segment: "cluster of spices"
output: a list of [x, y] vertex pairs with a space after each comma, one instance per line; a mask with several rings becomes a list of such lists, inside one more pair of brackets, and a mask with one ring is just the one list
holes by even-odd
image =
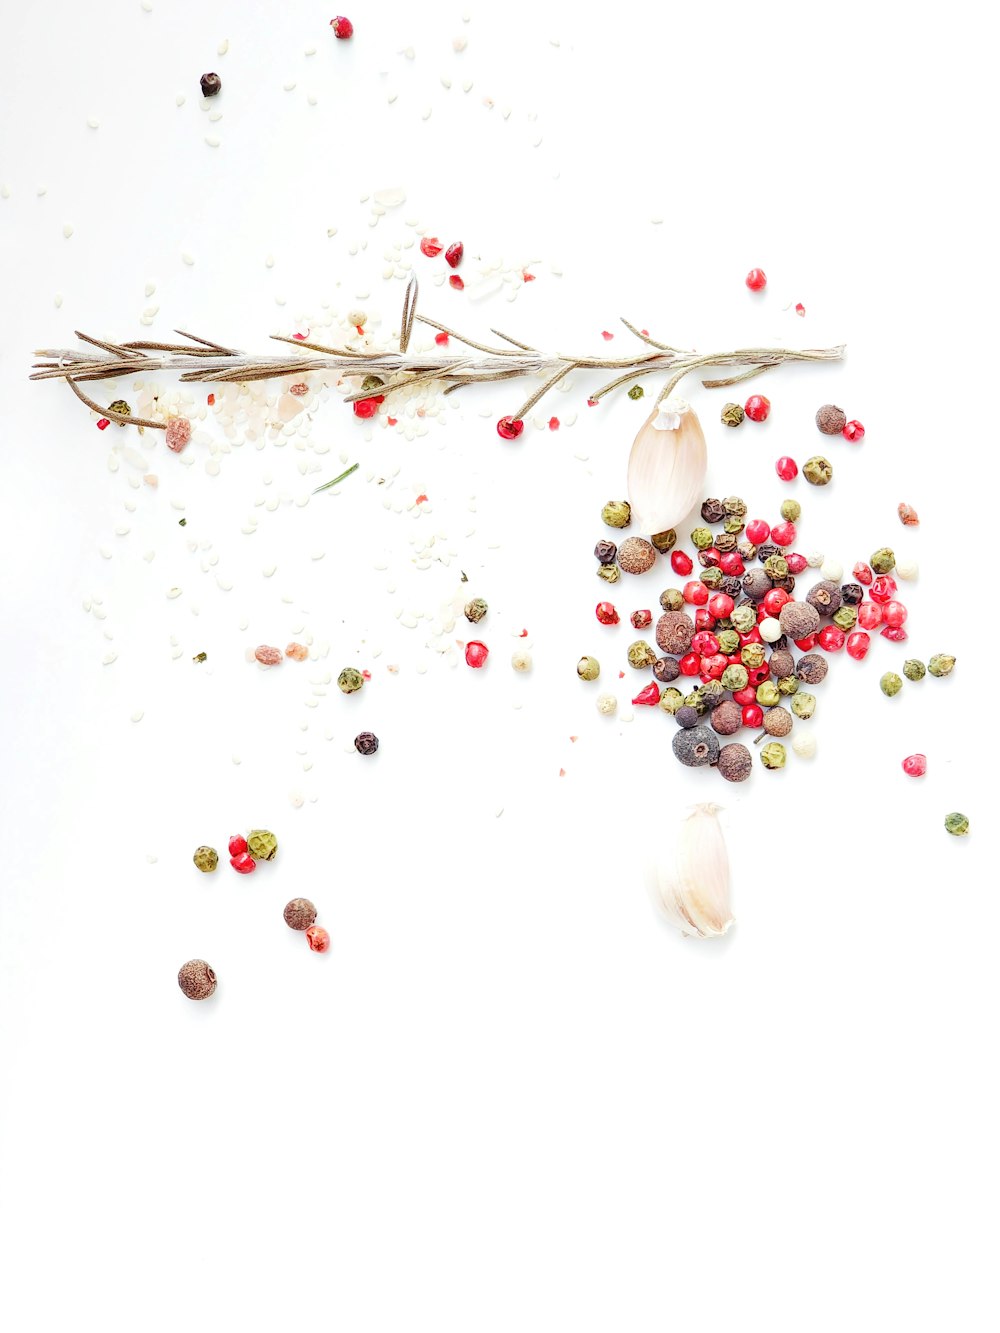
[[[845, 583], [843, 566], [818, 554], [806, 556], [796, 551], [801, 505], [786, 498], [775, 523], [749, 517], [742, 498], [706, 499], [701, 508], [702, 523], [689, 534], [694, 555], [678, 547], [675, 530], [615, 542], [605, 537], [594, 546], [598, 576], [609, 584], [654, 570], [660, 556], [669, 556], [672, 571], [686, 582], [660, 592], [655, 645], [641, 639], [631, 644], [626, 655], [630, 668], [651, 671], [654, 679], [631, 700], [636, 705], [656, 706], [673, 716], [679, 728], [672, 741], [676, 758], [688, 767], [715, 766], [727, 781], [744, 781], [754, 768], [751, 750], [734, 737], [745, 728], [755, 730], [761, 764], [771, 770], [786, 765], [786, 741], [797, 722], [812, 718], [818, 703], [812, 689], [826, 679], [829, 655], [843, 650], [857, 662], [867, 657], [874, 628], [893, 643], [906, 640], [907, 607], [896, 598], [895, 554], [886, 546], [853, 567], [853, 578]], [[611, 501], [603, 507], [602, 519], [609, 527], [623, 530], [632, 522], [628, 501]], [[790, 747], [801, 757], [812, 757], [816, 741], [807, 731], [797, 731]], [[617, 626], [621, 618], [613, 603], [602, 600], [595, 609], [599, 624]], [[597, 658], [587, 655], [576, 666], [581, 680], [596, 681], [601, 674]], [[631, 611], [629, 623], [640, 631], [654, 626], [652, 608]], [[931, 659], [931, 675], [947, 675], [955, 658], [940, 653]], [[810, 568], [817, 569], [821, 578], [803, 595], [796, 582]], [[615, 712], [615, 696], [601, 694], [597, 709], [606, 716]], [[913, 660], [904, 668], [913, 679], [924, 673], [923, 664]]]
[[330, 946], [330, 936], [326, 929], [315, 924], [318, 914], [315, 905], [308, 899], [299, 897], [288, 902], [283, 910], [284, 921], [289, 928], [296, 931], [303, 931], [310, 949], [315, 952], [322, 953], [327, 952]]
[[[245, 838], [242, 834], [233, 835], [227, 843], [231, 867], [240, 874], [249, 874], [256, 870], [259, 861], [274, 861], [278, 847], [276, 836], [267, 829], [252, 830]], [[204, 873], [214, 872], [219, 864], [219, 855], [215, 848], [203, 844], [197, 848], [193, 856], [194, 865]]]
[[[835, 405], [827, 404], [818, 408], [815, 419], [818, 430], [826, 436], [840, 436], [852, 443], [860, 443], [865, 437], [865, 427], [857, 420], [848, 420], [845, 412]], [[743, 406], [732, 402], [725, 404], [721, 412], [722, 424], [732, 428], [740, 426], [745, 419], [759, 423], [768, 419], [771, 409], [770, 399], [762, 395], [753, 393]], [[802, 466], [802, 474], [811, 485], [826, 486], [833, 478], [833, 466], [823, 455], [812, 455]], [[790, 482], [798, 476], [800, 470], [797, 461], [789, 456], [782, 456], [776, 461], [775, 472], [781, 480]]]

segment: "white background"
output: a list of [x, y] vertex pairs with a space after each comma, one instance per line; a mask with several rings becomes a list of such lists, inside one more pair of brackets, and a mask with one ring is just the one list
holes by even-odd
[[[436, 1330], [996, 1329], [996, 904], [990, 718], [995, 665], [995, 269], [989, 219], [991, 72], [979, 9], [856, 5], [504, 6], [357, 6], [353, 43], [334, 43], [317, 0], [29, 5], [4, 0], [0, 233], [3, 356], [4, 860], [0, 897], [0, 1317], [9, 1329]], [[418, 441], [364, 431], [335, 400], [316, 418], [329, 476], [341, 451], [363, 465], [340, 494], [262, 515], [263, 471], [291, 493], [304, 489], [291, 451], [234, 451], [215, 479], [158, 451], [159, 490], [134, 492], [105, 467], [111, 441], [62, 385], [28, 385], [30, 352], [89, 333], [138, 337], [145, 281], [157, 281], [155, 335], [180, 326], [255, 350], [323, 303], [364, 306], [394, 328], [403, 283], [381, 279], [385, 238], [405, 235], [404, 216], [484, 257], [534, 265], [537, 282], [486, 308], [425, 280], [421, 308], [469, 331], [499, 327], [554, 350], [615, 352], [628, 346], [619, 314], [684, 347], [848, 342], [845, 365], [770, 375], [771, 421], [723, 432], [719, 397], [689, 384], [711, 446], [708, 494], [740, 493], [767, 518], [785, 495], [772, 461], [820, 449], [811, 414], [833, 400], [868, 427], [863, 447], [830, 442], [834, 484], [791, 489], [804, 505], [800, 544], [851, 564], [885, 542], [922, 562], [904, 647], [876, 638], [869, 662], [834, 661], [813, 722], [820, 753], [736, 788], [674, 764], [662, 713], [606, 722], [592, 706], [601, 685], [628, 699], [636, 678], [617, 680], [631, 632], [598, 627], [591, 550], [646, 406], [617, 397], [589, 411], [583, 378], [550, 408], [578, 422], [502, 447], [491, 422], [522, 399], [521, 386], [468, 399]], [[668, 853], [679, 810], [711, 796], [725, 802], [738, 924], [723, 943], [682, 941], [656, 919], [642, 884], [646, 859]], [[458, 565], [491, 604], [486, 671], [451, 670], [393, 617], [403, 599], [431, 607], [455, 594]], [[261, 673], [242, 654], [301, 627], [333, 645], [326, 666], [369, 665], [371, 685], [308, 710], [310, 663]], [[399, 465], [398, 487], [427, 491], [458, 555], [450, 570], [409, 571], [408, 518], [383, 509], [376, 476]], [[280, 857], [252, 877], [197, 875], [191, 850], [258, 823], [278, 832]], [[939, 650], [958, 654], [955, 675], [881, 696], [880, 671]], [[334, 946], [321, 958], [282, 925], [281, 905], [299, 892], [315, 899]], [[190, 956], [211, 959], [221, 983], [210, 1004], [185, 1002], [173, 978]], [[370, 232], [362, 195], [399, 183], [409, 201]], [[208, 127], [196, 80], [214, 67], [224, 79], [219, 125]], [[665, 569], [614, 594], [624, 613], [675, 581]], [[211, 541], [235, 587], [224, 594], [185, 543]], [[602, 658], [600, 686], [582, 686], [572, 668], [584, 650]], [[536, 665], [525, 678], [507, 666], [524, 625]], [[363, 725], [383, 738], [374, 761], [348, 752]], [[954, 808], [971, 816], [968, 839], [948, 838], [941, 821]], [[914, 749], [930, 758], [922, 783], [899, 769]], [[763, 299], [742, 285], [757, 263], [771, 278]], [[898, 501], [918, 507], [920, 530], [899, 528]], [[109, 611], [102, 624], [80, 608], [95, 595]]]

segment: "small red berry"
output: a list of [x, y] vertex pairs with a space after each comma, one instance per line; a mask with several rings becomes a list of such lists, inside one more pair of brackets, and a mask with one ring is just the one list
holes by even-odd
[[741, 647], [744, 647], [752, 643], [763, 643], [759, 630], [756, 625], [746, 634], [740, 634], [739, 638]]
[[248, 851], [248, 844], [245, 838], [241, 835], [234, 835], [229, 839], [228, 848], [231, 857], [237, 857]]
[[442, 332], [435, 335], [435, 343], [440, 346], [447, 346], [449, 343], [449, 334]]
[[706, 607], [698, 607], [695, 612], [695, 626], [697, 631], [706, 631], [714, 629], [716, 621], [715, 618]]
[[245, 851], [230, 858], [230, 863], [234, 870], [241, 874], [248, 874], [252, 872], [256, 869], [256, 861]]
[[879, 603], [863, 602], [858, 607], [858, 623], [863, 629], [868, 630], [876, 628], [883, 623], [883, 608]]
[[693, 561], [689, 555], [683, 551], [679, 550], [674, 550], [671, 554], [671, 565], [674, 572], [681, 576], [685, 576], [691, 573], [693, 569]]
[[447, 264], [452, 268], [456, 268], [461, 261], [464, 253], [464, 246], [462, 242], [456, 242], [449, 246], [445, 252], [445, 259]]
[[906, 757], [902, 762], [902, 766], [905, 773], [910, 776], [921, 777], [925, 775], [927, 770], [927, 760], [925, 755], [918, 753]]
[[441, 252], [443, 247], [439, 240], [435, 237], [425, 237], [420, 240], [420, 250], [427, 258], [436, 258]]
[[679, 659], [679, 668], [682, 675], [689, 676], [693, 676], [699, 674], [701, 667], [700, 657], [694, 653], [689, 653]]
[[716, 619], [723, 619], [730, 616], [733, 612], [735, 603], [732, 597], [724, 593], [715, 593], [709, 599], [707, 604], [710, 612]]
[[860, 443], [863, 439], [865, 435], [865, 428], [859, 421], [853, 420], [847, 422], [842, 431], [843, 437], [850, 442], [855, 443]]
[[630, 618], [632, 626], [637, 629], [644, 629], [649, 627], [652, 623], [652, 614], [650, 610], [646, 609], [633, 611]]
[[853, 569], [854, 578], [859, 582], [865, 586], [871, 586], [874, 576], [872, 570], [868, 564], [864, 562], [857, 562]]
[[702, 657], [713, 655], [719, 652], [719, 643], [717, 637], [708, 630], [703, 630], [694, 635], [691, 642], [691, 651]]
[[907, 640], [908, 636], [906, 631], [901, 627], [895, 627], [887, 626], [881, 630], [881, 636], [892, 642], [903, 642]]
[[758, 268], [755, 268], [750, 270], [745, 279], [746, 285], [751, 291], [757, 292], [761, 291], [765, 288], [767, 281], [764, 271]]
[[331, 20], [331, 26], [337, 39], [342, 40], [351, 39], [354, 30], [352, 22], [347, 18], [343, 16], [338, 16]]
[[106, 418], [100, 418], [96, 423], [97, 428], [102, 431], [108, 428], [110, 424], [110, 420]]
[[883, 605], [883, 620], [886, 625], [892, 628], [900, 628], [905, 622], [908, 615], [907, 608], [900, 601], [890, 600]]
[[596, 609], [596, 617], [599, 622], [604, 625], [618, 625], [620, 618], [618, 612], [612, 603], [605, 601], [597, 604]]
[[548, 428], [552, 431], [558, 430], [561, 424], [559, 418], [554, 416], [549, 419]]
[[796, 645], [802, 652], [809, 652], [814, 648], [818, 638], [818, 634], [812, 634], [802, 639], [794, 640]]
[[354, 413], [358, 418], [365, 419], [370, 419], [376, 415], [380, 404], [384, 401], [384, 394], [379, 396], [356, 400], [353, 404], [353, 409]]
[[756, 688], [748, 684], [744, 689], [733, 692], [733, 700], [742, 707], [755, 703], [756, 699]]
[[721, 554], [715, 546], [702, 549], [698, 553], [698, 558], [699, 564], [706, 568], [718, 566], [721, 556]]
[[798, 475], [798, 467], [794, 459], [788, 456], [783, 456], [776, 461], [775, 468], [776, 472], [780, 479], [787, 481], [793, 480]]
[[508, 415], [499, 419], [497, 423], [497, 433], [503, 439], [509, 441], [516, 440], [524, 431], [524, 421]]
[[771, 669], [769, 663], [765, 662], [758, 667], [749, 669], [748, 674], [749, 683], [755, 687], [768, 679], [771, 673]]
[[766, 420], [770, 412], [771, 406], [769, 399], [764, 396], [755, 394], [750, 396], [744, 406], [745, 415], [751, 420], [758, 423]]
[[871, 641], [869, 634], [863, 631], [854, 631], [848, 637], [846, 645], [846, 651], [849, 656], [858, 661], [863, 660], [869, 651]]
[[690, 581], [684, 585], [682, 592], [684, 601], [689, 604], [703, 607], [707, 602], [710, 594], [707, 586], [699, 581]]
[[789, 573], [796, 575], [803, 572], [808, 564], [807, 558], [803, 554], [792, 552], [785, 555], [786, 562], [788, 566]]
[[725, 655], [719, 653], [701, 658], [701, 670], [711, 679], [719, 679], [729, 664]]
[[839, 651], [844, 645], [846, 638], [845, 632], [837, 626], [832, 624], [824, 627], [818, 634], [818, 643], [825, 651]]
[[209, 393], [206, 400], [208, 405], [211, 406], [215, 405], [216, 398], [214, 393]]
[[737, 551], [723, 553], [720, 557], [719, 567], [726, 576], [737, 577], [745, 573], [745, 565], [743, 559]]
[[794, 544], [797, 536], [797, 530], [793, 521], [783, 521], [771, 527], [771, 540], [782, 548]]
[[480, 641], [471, 641], [466, 645], [465, 654], [465, 660], [470, 667], [475, 669], [482, 668], [486, 663], [490, 651], [485, 644]]
[[729, 654], [727, 659], [730, 665], [742, 664], [741, 652], [737, 651]]
[[305, 934], [310, 950], [319, 953], [325, 953], [330, 948], [330, 939], [329, 932], [324, 928], [314, 924], [306, 930]]
[[753, 519], [746, 526], [746, 536], [747, 540], [756, 545], [766, 542], [770, 534], [771, 530], [769, 524], [765, 521], [761, 519]]
[[772, 617], [777, 618], [783, 606], [792, 600], [791, 595], [782, 588], [774, 588], [766, 594], [762, 602], [765, 617]]
[[645, 705], [654, 706], [658, 704], [660, 700], [660, 690], [656, 683], [650, 683], [639, 692], [632, 700], [633, 705]]
[[804, 317], [806, 312], [804, 305], [800, 302], [795, 305], [794, 309], [796, 314], [801, 317]]
[[751, 703], [744, 706], [742, 716], [743, 724], [748, 727], [758, 727], [762, 725], [763, 719], [763, 709], [755, 703]]
[[870, 595], [873, 601], [883, 603], [890, 601], [895, 595], [898, 586], [894, 578], [888, 575], [880, 575], [874, 579], [871, 586]]
[[457, 274], [452, 274], [449, 278], [449, 285], [456, 290], [463, 290], [465, 285], [461, 276]]

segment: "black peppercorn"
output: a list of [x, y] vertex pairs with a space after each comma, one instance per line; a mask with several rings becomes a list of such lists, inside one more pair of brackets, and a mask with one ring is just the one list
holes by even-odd
[[721, 553], [727, 553], [735, 550], [737, 543], [737, 535], [730, 533], [724, 531], [717, 534], [714, 541], [715, 549]]
[[686, 766], [700, 766], [717, 763], [720, 747], [715, 733], [705, 726], [697, 726], [687, 730], [679, 730], [673, 735], [672, 746], [675, 756]]
[[607, 539], [603, 539], [598, 541], [594, 549], [594, 553], [595, 557], [601, 565], [607, 565], [612, 564], [616, 561], [617, 555], [617, 545], [613, 542]]
[[220, 76], [217, 73], [211, 72], [202, 75], [200, 81], [202, 95], [207, 98], [216, 96], [221, 90], [222, 84]]
[[706, 523], [715, 524], [722, 522], [727, 512], [722, 502], [718, 499], [711, 498], [705, 500], [701, 507], [700, 513], [702, 518]]
[[679, 664], [676, 658], [666, 656], [658, 659], [653, 666], [653, 674], [656, 680], [662, 683], [668, 684], [677, 679], [679, 673]]
[[791, 676], [795, 670], [795, 662], [792, 653], [785, 648], [772, 651], [770, 659], [771, 675], [776, 678]]
[[796, 582], [795, 576], [791, 574], [786, 574], [783, 578], [773, 579], [773, 586], [791, 594], [794, 590]]
[[824, 679], [828, 671], [828, 662], [824, 656], [818, 653], [807, 653], [799, 659], [796, 671], [797, 678], [807, 684], [818, 684]]
[[772, 580], [763, 569], [754, 569], [747, 572], [742, 578], [742, 587], [745, 593], [755, 602], [760, 602], [773, 587]]
[[719, 734], [728, 736], [737, 732], [743, 726], [741, 706], [731, 700], [727, 700], [717, 705], [712, 711], [710, 717], [711, 726]]
[[202, 1000], [208, 998], [214, 993], [217, 983], [216, 975], [208, 963], [199, 959], [187, 961], [180, 969], [178, 975], [178, 985], [186, 997], [193, 1000]]
[[683, 729], [688, 729], [693, 728], [698, 725], [699, 719], [699, 714], [697, 709], [693, 705], [685, 704], [678, 709], [674, 715], [679, 726]]
[[864, 597], [864, 589], [859, 583], [849, 583], [841, 586], [840, 590], [842, 603], [851, 606], [855, 606], [860, 604]]
[[839, 585], [830, 580], [823, 580], [812, 588], [807, 595], [806, 600], [810, 605], [814, 606], [821, 616], [831, 616], [841, 607], [841, 593]]
[[749, 750], [742, 743], [730, 743], [720, 748], [717, 764], [718, 771], [725, 780], [732, 782], [741, 782], [750, 776], [753, 766], [752, 756]]
[[771, 646], [772, 652], [781, 652], [788, 649], [789, 643], [787, 635], [781, 634], [776, 640], [772, 641]]
[[359, 754], [366, 756], [371, 756], [379, 749], [379, 739], [371, 732], [364, 731], [356, 736], [354, 742], [355, 747]]
[[776, 544], [772, 542], [763, 542], [757, 546], [757, 557], [760, 563], [764, 564], [768, 558], [780, 554], [781, 548]]
[[291, 929], [299, 931], [307, 930], [315, 923], [317, 915], [317, 909], [311, 901], [305, 898], [295, 898], [287, 903], [283, 911], [283, 916], [286, 923]]
[[757, 546], [748, 540], [738, 541], [736, 549], [744, 561], [749, 561], [754, 559], [757, 554]]
[[724, 576], [719, 590], [725, 593], [734, 599], [740, 595], [742, 591], [742, 580], [737, 576], [730, 575]]

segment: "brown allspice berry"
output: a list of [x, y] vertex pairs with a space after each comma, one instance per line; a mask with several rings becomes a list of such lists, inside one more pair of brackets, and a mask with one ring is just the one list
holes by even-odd
[[826, 435], [833, 436], [840, 435], [847, 422], [846, 414], [841, 408], [831, 404], [827, 404], [820, 407], [816, 414], [816, 425], [820, 432]]
[[766, 710], [763, 719], [763, 729], [769, 736], [782, 737], [788, 734], [792, 730], [793, 722], [792, 716], [784, 707], [776, 706]]
[[842, 594], [840, 586], [837, 582], [830, 580], [823, 580], [815, 585], [806, 596], [806, 601], [816, 609], [821, 616], [832, 616], [840, 608], [842, 601]]
[[666, 656], [657, 659], [653, 667], [653, 674], [656, 680], [667, 685], [675, 680], [680, 673], [678, 660], [674, 657]]
[[781, 608], [778, 619], [783, 633], [793, 640], [804, 639], [816, 632], [820, 624], [820, 617], [816, 608], [807, 602], [790, 601]]
[[717, 764], [718, 771], [725, 780], [732, 782], [742, 782], [750, 776], [753, 768], [753, 760], [750, 751], [742, 743], [728, 743], [720, 749]]
[[681, 655], [688, 652], [695, 630], [693, 621], [682, 611], [667, 611], [657, 622], [655, 634], [657, 644], [666, 655]]
[[742, 708], [732, 700], [727, 700], [715, 706], [710, 715], [710, 722], [714, 731], [721, 735], [733, 735], [742, 727]]
[[178, 985], [186, 997], [193, 1000], [203, 1000], [208, 998], [214, 993], [217, 983], [216, 975], [208, 963], [200, 959], [193, 959], [185, 963], [180, 969], [178, 975]]
[[288, 902], [283, 910], [283, 916], [286, 924], [292, 929], [298, 931], [305, 931], [314, 924], [318, 915], [316, 907], [309, 899], [299, 897]]
[[630, 537], [620, 544], [618, 550], [618, 564], [622, 571], [629, 574], [643, 574], [652, 568], [656, 561], [656, 551], [652, 544], [642, 537]]
[[786, 649], [780, 649], [772, 652], [769, 661], [772, 676], [779, 679], [790, 676], [795, 672], [795, 661], [792, 653]]
[[818, 684], [826, 677], [828, 670], [828, 661], [821, 653], [810, 652], [804, 655], [798, 661], [796, 672], [798, 679], [808, 684]]

